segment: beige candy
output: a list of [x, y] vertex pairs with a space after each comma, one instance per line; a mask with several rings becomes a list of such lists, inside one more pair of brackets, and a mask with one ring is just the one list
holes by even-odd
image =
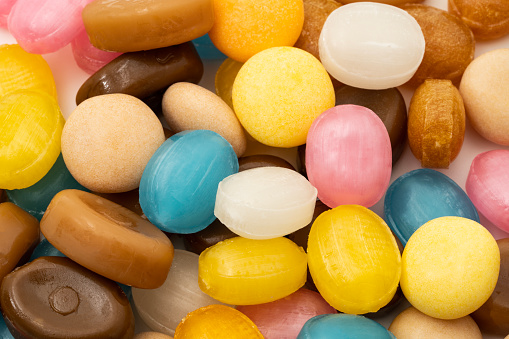
[[140, 100], [132, 96], [124, 94], [108, 94], [90, 98], [82, 102], [72, 113], [64, 125], [62, 136], [62, 154], [67, 167], [72, 175], [80, 184], [93, 191], [103, 193], [116, 193], [129, 191], [138, 187], [145, 167], [152, 155], [165, 140], [162, 124], [149, 107]]
[[466, 69], [461, 81], [459, 89], [463, 99], [468, 119], [476, 131], [485, 138], [495, 143], [502, 145], [509, 145], [509, 48], [497, 49], [486, 53], [476, 58]]
[[162, 333], [156, 332], [143, 332], [136, 335], [135, 335], [133, 339], [172, 339], [174, 338], [170, 336]]
[[200, 129], [211, 130], [219, 134], [227, 140], [232, 146], [238, 158], [245, 152], [246, 146], [246, 139], [244, 131], [240, 123], [232, 109], [218, 96], [212, 92], [200, 86], [190, 83], [181, 82], [174, 84], [168, 88], [163, 97], [162, 106], [165, 119], [171, 129], [176, 133], [187, 130], [196, 130]]

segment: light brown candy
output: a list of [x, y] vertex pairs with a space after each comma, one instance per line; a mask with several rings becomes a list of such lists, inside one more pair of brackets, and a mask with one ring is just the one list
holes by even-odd
[[[407, 3], [417, 3], [425, 1], [423, 0], [372, 0], [372, 2], [382, 3], [395, 6], [399, 6], [403, 5]], [[357, 2], [363, 2], [367, 0], [342, 0], [341, 2], [345, 4]]]
[[143, 332], [136, 335], [135, 335], [133, 339], [172, 339], [174, 338], [170, 336], [162, 333], [156, 332]]

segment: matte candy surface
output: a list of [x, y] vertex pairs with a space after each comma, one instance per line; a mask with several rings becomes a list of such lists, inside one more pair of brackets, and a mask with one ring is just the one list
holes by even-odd
[[306, 169], [309, 180], [318, 190], [318, 198], [331, 208], [344, 204], [356, 204], [370, 207], [380, 200], [389, 184], [392, 166], [392, 157], [390, 139], [387, 131], [383, 123], [377, 115], [367, 108], [355, 105], [339, 105], [321, 114], [313, 123], [309, 131], [306, 146]]

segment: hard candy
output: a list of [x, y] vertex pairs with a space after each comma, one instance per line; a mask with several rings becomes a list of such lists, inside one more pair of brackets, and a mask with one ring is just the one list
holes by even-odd
[[72, 52], [77, 65], [86, 72], [90, 74], [93, 74], [111, 61], [122, 54], [121, 53], [104, 51], [97, 48], [91, 44], [85, 29], [83, 28], [79, 34], [71, 41]]

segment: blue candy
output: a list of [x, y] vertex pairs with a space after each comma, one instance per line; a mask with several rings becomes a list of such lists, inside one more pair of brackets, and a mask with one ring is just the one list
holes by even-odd
[[14, 339], [14, 338], [10, 332], [1, 313], [0, 314], [0, 339]]
[[30, 258], [30, 262], [40, 257], [47, 256], [52, 256], [67, 257], [52, 245], [47, 239], [43, 239], [37, 246], [33, 252]]
[[209, 35], [206, 34], [202, 36], [193, 40], [192, 43], [194, 44], [197, 51], [201, 59], [206, 60], [223, 60], [227, 58], [227, 56], [217, 49], [210, 39]]

